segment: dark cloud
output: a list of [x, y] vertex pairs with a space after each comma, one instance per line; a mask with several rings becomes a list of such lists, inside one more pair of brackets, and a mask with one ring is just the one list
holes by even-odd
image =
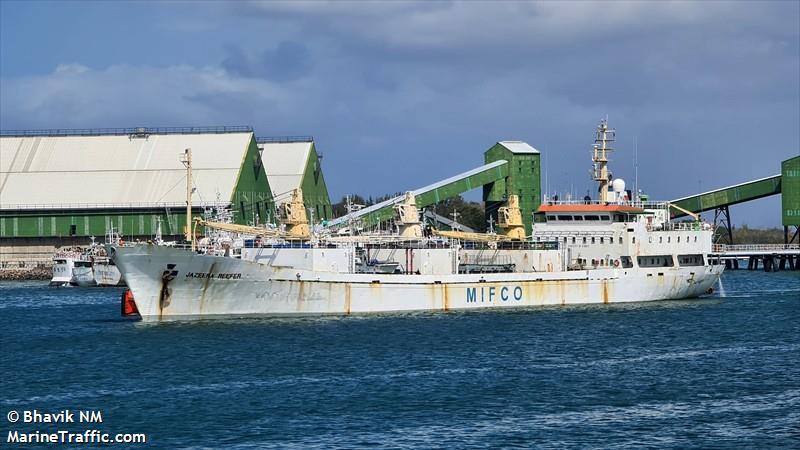
[[[670, 199], [779, 172], [779, 161], [797, 154], [800, 147], [800, 11], [799, 2], [614, 2], [230, 2], [210, 10], [199, 3], [179, 15], [202, 28], [205, 20], [224, 32], [230, 44], [200, 62], [114, 68], [96, 64], [91, 59], [73, 61], [95, 69], [56, 71], [42, 77], [0, 77], [0, 122], [20, 127], [97, 126], [100, 120], [115, 126], [145, 123], [157, 125], [252, 124], [261, 135], [313, 134], [324, 153], [326, 177], [333, 197], [348, 192], [376, 195], [425, 185], [482, 163], [482, 152], [499, 139], [523, 139], [542, 151], [547, 163], [546, 190], [583, 193], [591, 184], [586, 173], [595, 123], [607, 113], [620, 138], [611, 165], [615, 173], [633, 182], [633, 139], [638, 140], [639, 184], [655, 198]], [[777, 225], [776, 198], [738, 208], [734, 220], [760, 225]], [[202, 45], [211, 49], [219, 44], [209, 37]], [[405, 170], [398, 170], [398, 161], [408, 161]]]
[[247, 55], [240, 46], [232, 45], [226, 45], [228, 56], [220, 63], [229, 73], [243, 77], [260, 78], [281, 82], [295, 80], [309, 74], [312, 68], [312, 59], [308, 47], [302, 43], [291, 41], [282, 41], [273, 49], [267, 49], [254, 56]]

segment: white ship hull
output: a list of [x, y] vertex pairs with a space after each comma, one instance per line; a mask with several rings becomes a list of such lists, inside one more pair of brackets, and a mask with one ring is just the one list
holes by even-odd
[[94, 279], [97, 286], [118, 286], [122, 284], [122, 279], [121, 274], [117, 267], [114, 265], [106, 263], [101, 263], [95, 262], [93, 266], [94, 275]]
[[91, 266], [79, 266], [72, 269], [73, 276], [72, 277], [71, 284], [76, 286], [83, 287], [90, 287], [96, 285], [94, 274]]
[[622, 268], [552, 272], [473, 274], [413, 275], [318, 272], [293, 268], [277, 268], [264, 264], [232, 258], [201, 255], [178, 249], [148, 245], [115, 248], [115, 260], [133, 293], [137, 308], [144, 320], [166, 320], [171, 318], [258, 315], [272, 316], [371, 313], [397, 311], [437, 311], [554, 305], [629, 302], [691, 298], [706, 294], [717, 282], [724, 266], [712, 265], [688, 267]]
[[62, 258], [54, 261], [53, 270], [53, 275], [49, 284], [51, 286], [69, 286], [73, 280], [73, 275], [72, 273], [74, 265], [72, 258]]

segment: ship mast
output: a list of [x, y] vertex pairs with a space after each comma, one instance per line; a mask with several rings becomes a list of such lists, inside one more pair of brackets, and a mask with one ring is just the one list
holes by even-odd
[[186, 216], [185, 237], [187, 241], [191, 243], [193, 252], [195, 249], [195, 245], [192, 234], [192, 216], [191, 212], [192, 204], [192, 160], [191, 149], [187, 148], [181, 158], [181, 161], [186, 168], [187, 173], [186, 174], [187, 179], [186, 182]]
[[608, 189], [611, 177], [607, 167], [608, 159], [608, 152], [613, 151], [613, 144], [615, 140], [615, 130], [608, 127], [608, 119], [604, 118], [597, 127], [595, 142], [593, 146], [593, 155], [592, 159], [593, 163], [592, 178], [599, 183], [599, 201], [602, 203], [608, 203]]

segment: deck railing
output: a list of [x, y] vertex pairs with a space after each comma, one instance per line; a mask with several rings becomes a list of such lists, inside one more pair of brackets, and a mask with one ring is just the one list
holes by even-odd
[[577, 199], [573, 200], [547, 200], [542, 202], [542, 205], [589, 205], [612, 206], [627, 206], [645, 209], [664, 209], [668, 208], [668, 202], [664, 201], [625, 201], [620, 203], [614, 202], [602, 202], [598, 200], [584, 200]]
[[718, 244], [713, 244], [712, 251], [715, 253], [742, 252], [764, 252], [773, 251], [778, 252], [783, 251], [800, 250], [800, 244], [742, 244], [738, 245]]
[[0, 136], [5, 137], [53, 137], [76, 136], [109, 136], [130, 135], [134, 137], [143, 137], [149, 135], [178, 134], [211, 134], [232, 133], [253, 132], [252, 126], [205, 126], [203, 127], [138, 127], [116, 128], [72, 129], [51, 129], [29, 130], [0, 130]]
[[[25, 210], [48, 209], [142, 209], [185, 208], [185, 202], [129, 202], [127, 203], [65, 203], [43, 204], [0, 204], [0, 210]], [[193, 208], [216, 207], [226, 207], [230, 202], [193, 202]]]

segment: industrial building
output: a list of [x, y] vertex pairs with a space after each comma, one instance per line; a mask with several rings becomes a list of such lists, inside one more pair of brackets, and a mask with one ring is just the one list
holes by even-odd
[[[433, 205], [445, 199], [454, 197], [483, 186], [483, 196], [487, 218], [491, 218], [497, 224], [497, 211], [512, 194], [519, 196], [521, 209], [527, 233], [531, 232], [533, 215], [541, 201], [540, 152], [525, 142], [519, 141], [499, 141], [484, 153], [484, 165], [411, 191], [415, 194], [417, 207], [422, 208]], [[368, 226], [392, 219], [394, 205], [403, 199], [403, 195], [370, 206], [350, 215], [332, 220], [329, 225], [336, 227], [345, 225], [349, 221], [357, 218]], [[445, 224], [448, 229], [452, 225]]]
[[500, 141], [484, 153], [484, 160], [486, 164], [502, 160], [508, 161], [507, 176], [483, 187], [483, 197], [487, 218], [491, 217], [497, 224], [497, 210], [505, 204], [509, 194], [516, 194], [519, 198], [521, 211], [527, 234], [532, 233], [532, 222], [533, 215], [541, 203], [541, 173], [540, 152], [525, 142], [519, 141]]
[[[800, 156], [782, 161], [781, 168], [782, 212], [782, 223], [784, 227], [785, 239], [787, 243], [796, 241], [800, 244]], [[794, 231], [789, 228], [794, 226]]]
[[332, 207], [322, 171], [321, 164], [322, 157], [317, 151], [313, 138], [309, 137], [288, 137], [284, 138], [264, 137], [257, 137], [256, 140], [275, 201], [279, 203], [287, 199], [293, 190], [300, 188], [303, 193], [304, 204], [315, 222], [332, 219]]
[[280, 195], [295, 187], [303, 187], [307, 203], [321, 219], [330, 217], [331, 207], [318, 156], [311, 140], [263, 138], [258, 145], [252, 127], [187, 128], [138, 128], [65, 130], [1, 131], [0, 136], [0, 262], [48, 261], [55, 246], [87, 245], [91, 235], [101, 239], [112, 225], [126, 239], [151, 239], [159, 228], [166, 239], [182, 236], [185, 224], [186, 190], [186, 168], [181, 160], [187, 147], [192, 150], [192, 194], [193, 214], [202, 214], [204, 208], [219, 206], [232, 208], [235, 223], [275, 223], [275, 201], [272, 194]]

